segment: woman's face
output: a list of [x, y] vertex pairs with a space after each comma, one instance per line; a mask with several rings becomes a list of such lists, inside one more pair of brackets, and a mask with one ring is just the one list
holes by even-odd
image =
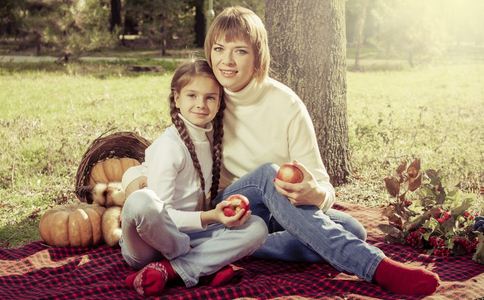
[[254, 75], [255, 71], [254, 62], [255, 64], [255, 54], [252, 45], [243, 40], [236, 40], [228, 42], [225, 38], [216, 40], [211, 49], [211, 64], [215, 75], [217, 79], [223, 87], [233, 92], [237, 92], [241, 90], [250, 82]]

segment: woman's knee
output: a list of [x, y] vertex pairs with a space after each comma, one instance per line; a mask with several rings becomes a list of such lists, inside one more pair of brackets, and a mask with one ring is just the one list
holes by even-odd
[[267, 163], [263, 164], [256, 169], [255, 172], [260, 173], [264, 175], [268, 178], [274, 178], [276, 174], [279, 167], [277, 164], [271, 163]]
[[359, 239], [363, 241], [366, 241], [367, 235], [366, 229], [364, 227], [360, 222], [355, 219], [354, 219], [346, 224], [345, 224], [344, 228], [348, 231], [352, 233], [354, 235]]
[[364, 227], [360, 222], [350, 215], [344, 212], [335, 209], [331, 209], [326, 212], [330, 219], [334, 222], [340, 225], [347, 231], [351, 233], [361, 240], [365, 241], [367, 237], [367, 233]]

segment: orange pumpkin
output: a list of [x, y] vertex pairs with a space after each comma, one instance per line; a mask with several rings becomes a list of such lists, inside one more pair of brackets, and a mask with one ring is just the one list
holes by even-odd
[[42, 239], [49, 245], [62, 247], [69, 246], [78, 246], [85, 247], [97, 244], [101, 242], [102, 238], [101, 226], [102, 218], [105, 208], [95, 204], [92, 205], [84, 203], [78, 203], [58, 207], [48, 210], [42, 217], [39, 224], [39, 229]]
[[106, 210], [102, 217], [102, 227], [103, 237], [105, 241], [109, 246], [113, 246], [117, 245], [122, 233], [121, 226], [121, 213], [122, 209], [118, 206], [114, 206], [106, 209]]
[[123, 174], [129, 167], [134, 166], [140, 164], [138, 160], [132, 158], [126, 157], [121, 158], [109, 158], [105, 160], [97, 162], [91, 169], [90, 178], [89, 182], [92, 187], [97, 183], [121, 182]]

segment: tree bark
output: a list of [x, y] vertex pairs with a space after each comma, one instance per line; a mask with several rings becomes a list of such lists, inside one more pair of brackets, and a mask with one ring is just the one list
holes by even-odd
[[112, 33], [117, 25], [119, 28], [122, 24], [121, 13], [121, 0], [111, 0], [111, 8], [110, 27], [110, 32]]
[[206, 26], [204, 10], [204, 1], [202, 0], [196, 0], [195, 3], [195, 9], [196, 7], [195, 16], [195, 23], [194, 27], [196, 38], [196, 45], [199, 47], [203, 48], [204, 44], [205, 36], [205, 30]]
[[346, 96], [346, 48], [345, 25], [345, 0], [296, 0], [288, 1], [266, 0], [265, 18], [269, 36], [269, 43], [271, 51], [273, 77], [286, 84], [294, 90], [306, 104], [313, 121], [322, 158], [334, 185], [346, 183], [350, 172]]

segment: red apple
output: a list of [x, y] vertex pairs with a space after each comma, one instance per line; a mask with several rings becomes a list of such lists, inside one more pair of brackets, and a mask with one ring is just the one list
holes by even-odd
[[285, 182], [292, 183], [298, 183], [302, 182], [304, 178], [304, 174], [303, 173], [295, 164], [291, 163], [284, 163], [279, 169], [277, 173], [276, 178]]
[[225, 216], [229, 217], [233, 216], [238, 213], [243, 208], [245, 211], [244, 215], [249, 209], [249, 200], [244, 196], [240, 194], [236, 194], [229, 196], [225, 201], [229, 202], [228, 206], [224, 207], [223, 211]]

